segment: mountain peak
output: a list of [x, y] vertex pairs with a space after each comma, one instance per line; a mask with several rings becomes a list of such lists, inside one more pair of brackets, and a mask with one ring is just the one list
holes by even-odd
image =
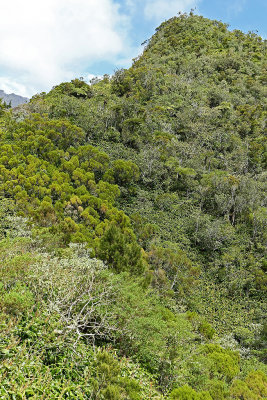
[[12, 108], [13, 108], [21, 104], [27, 103], [30, 100], [26, 97], [21, 96], [13, 93], [7, 94], [4, 90], [0, 90], [0, 98], [7, 104], [9, 104], [10, 103]]

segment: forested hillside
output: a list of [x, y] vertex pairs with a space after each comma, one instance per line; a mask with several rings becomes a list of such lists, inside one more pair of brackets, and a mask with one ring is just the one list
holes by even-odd
[[36, 95], [26, 104], [12, 111], [0, 107], [0, 244], [0, 399], [86, 399], [135, 400], [158, 399], [181, 400], [254, 400], [267, 398], [266, 353], [267, 331], [266, 316], [266, 247], [267, 241], [266, 212], [266, 42], [255, 34], [228, 30], [227, 25], [191, 14], [182, 14], [163, 23], [146, 45], [142, 55], [134, 60], [132, 67], [90, 82], [78, 79], [55, 86], [50, 92]]

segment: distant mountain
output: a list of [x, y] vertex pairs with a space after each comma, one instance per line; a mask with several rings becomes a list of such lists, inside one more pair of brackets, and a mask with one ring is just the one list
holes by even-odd
[[229, 31], [226, 24], [189, 13], [164, 21], [129, 69], [119, 69], [111, 77], [107, 75], [89, 85], [82, 78], [60, 83], [49, 92], [34, 96], [29, 103], [0, 114], [0, 318], [1, 322], [0, 371], [0, 399], [7, 399], [6, 393], [14, 393], [14, 397], [50, 398], [155, 400], [267, 400], [266, 350], [267, 336], [266, 310], [267, 264], [265, 251], [267, 239], [266, 165], [266, 43], [254, 33], [245, 34], [238, 30]]
[[2, 90], [0, 90], [0, 98], [8, 104], [11, 102], [11, 107], [13, 108], [21, 104], [27, 103], [30, 100], [26, 97], [23, 97], [19, 95], [13, 94], [15, 93], [8, 94], [6, 93]]

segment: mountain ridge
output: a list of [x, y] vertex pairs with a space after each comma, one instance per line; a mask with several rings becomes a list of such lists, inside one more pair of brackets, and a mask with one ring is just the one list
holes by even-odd
[[[0, 307], [4, 323], [10, 320], [1, 353], [13, 373], [6, 374], [0, 389], [0, 397], [7, 391], [48, 398], [63, 397], [102, 400], [146, 400], [150, 399], [187, 400], [263, 400], [267, 397], [266, 338], [266, 232], [266, 168], [267, 164], [265, 44], [258, 35], [227, 30], [228, 25], [189, 13], [162, 23], [130, 69], [122, 69], [89, 85], [82, 78], [58, 84], [50, 92], [37, 95], [21, 109], [9, 112], [1, 109], [0, 140], [0, 242], [3, 267], [0, 271], [3, 284], [0, 288]], [[17, 357], [13, 343], [18, 343], [25, 359]], [[24, 387], [28, 379], [31, 367], [31, 393]]]
[[0, 90], [0, 97], [7, 105], [11, 104], [12, 109], [13, 108], [19, 105], [27, 103], [29, 100], [29, 98], [18, 95], [13, 93], [7, 94], [4, 90]]

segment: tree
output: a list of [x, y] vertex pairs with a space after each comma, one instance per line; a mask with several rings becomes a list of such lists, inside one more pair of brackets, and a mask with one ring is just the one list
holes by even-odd
[[113, 223], [112, 223], [103, 236], [100, 240], [98, 254], [100, 258], [108, 263], [116, 272], [129, 271], [134, 274], [139, 275], [144, 271], [144, 264], [142, 258], [141, 249], [136, 242], [133, 234], [129, 231], [123, 231]]

